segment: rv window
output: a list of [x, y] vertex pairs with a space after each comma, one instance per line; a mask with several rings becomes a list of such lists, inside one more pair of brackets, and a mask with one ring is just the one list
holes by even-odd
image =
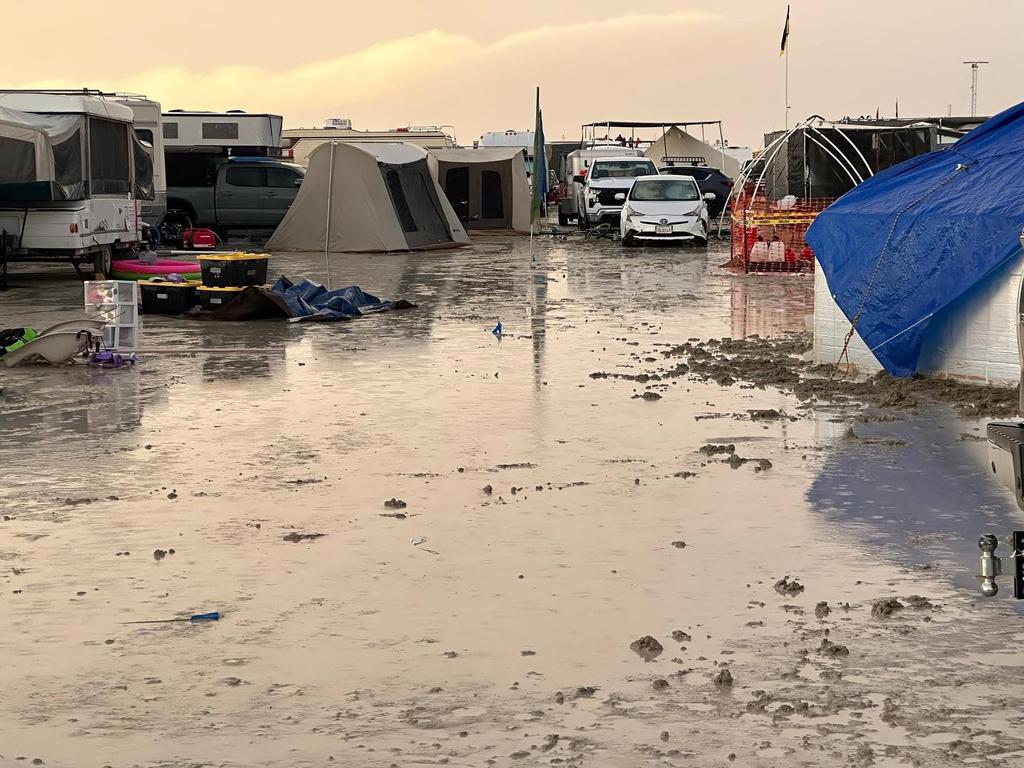
[[128, 194], [131, 190], [133, 182], [130, 171], [129, 125], [101, 118], [89, 117], [90, 179], [90, 193], [95, 194]]
[[275, 167], [271, 166], [266, 168], [267, 180], [266, 186], [276, 188], [294, 188], [296, 182], [303, 177], [297, 172], [287, 168]]
[[227, 169], [225, 180], [228, 185], [239, 187], [258, 187], [263, 186], [261, 179], [261, 169], [256, 167], [231, 167]]
[[239, 127], [237, 123], [227, 122], [208, 123], [204, 122], [202, 125], [202, 139], [238, 140], [239, 136]]
[[179, 139], [179, 128], [178, 123], [169, 122], [167, 123], [163, 123], [162, 129], [163, 139]]
[[0, 136], [0, 183], [36, 181], [36, 159], [35, 148], [32, 142]]
[[154, 144], [154, 136], [151, 130], [147, 129], [135, 128], [135, 134], [139, 140], [148, 144], [152, 147]]
[[388, 169], [386, 173], [386, 180], [390, 195], [404, 232], [408, 233], [417, 231], [417, 227], [408, 204], [399, 171], [395, 169]]

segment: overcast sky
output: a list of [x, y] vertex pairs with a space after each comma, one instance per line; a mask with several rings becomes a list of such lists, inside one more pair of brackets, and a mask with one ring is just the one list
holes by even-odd
[[[44, 20], [34, 3], [10, 3], [5, 12], [6, 36], [0, 58], [8, 87], [95, 87], [145, 93], [170, 108], [221, 110], [235, 108], [284, 114], [286, 127], [320, 125], [326, 117], [349, 117], [357, 128], [382, 129], [410, 125], [454, 125], [463, 144], [487, 131], [533, 127], [533, 86], [540, 85], [548, 139], [578, 138], [580, 123], [608, 119], [667, 120], [722, 119], [730, 143], [760, 145], [763, 133], [784, 123], [784, 63], [777, 53], [787, 4], [773, 0], [675, 0], [556, 2], [549, 0], [392, 0], [375, 4], [342, 0], [176, 0], [173, 4], [115, 0], [49, 0]], [[961, 60], [990, 59], [980, 76], [978, 113], [991, 114], [1024, 99], [1024, 0], [798, 0], [793, 3], [789, 61], [791, 117], [893, 114], [898, 97], [901, 115], [970, 114], [969, 70]]]

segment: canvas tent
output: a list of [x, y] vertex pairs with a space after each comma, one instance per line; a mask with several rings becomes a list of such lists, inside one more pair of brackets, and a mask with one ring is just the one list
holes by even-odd
[[427, 161], [427, 152], [420, 147], [399, 143], [350, 144], [328, 143], [320, 146], [310, 155], [308, 170], [295, 201], [265, 247], [271, 251], [346, 252], [384, 252], [456, 247], [470, 243], [469, 239], [442, 190], [431, 174]]
[[526, 151], [520, 147], [496, 147], [475, 149], [461, 148], [435, 149], [431, 151], [431, 163], [438, 181], [459, 218], [469, 230], [509, 230], [525, 233], [530, 231], [530, 192], [526, 169]]
[[[1024, 219], [1024, 106], [1020, 104], [992, 118], [950, 147], [910, 159], [864, 181], [820, 214], [807, 232], [807, 240], [818, 257], [831, 295], [847, 320], [856, 321], [856, 332], [886, 371], [898, 376], [910, 376], [919, 370], [931, 327], [949, 327], [954, 313], [966, 322], [958, 323], [965, 341], [981, 351], [992, 344], [992, 335], [977, 333], [975, 324], [968, 324], [962, 307], [994, 278], [1008, 280], [1004, 267], [1021, 251], [1019, 239]], [[1012, 337], [1013, 311], [999, 333]], [[980, 307], [982, 317], [990, 314], [985, 305]]]
[[728, 177], [735, 179], [739, 176], [741, 165], [735, 158], [723, 154], [721, 150], [706, 143], [675, 126], [671, 126], [647, 150], [645, 154], [660, 168], [669, 164], [666, 158], [679, 157], [693, 158], [702, 157], [709, 167], [717, 167]]
[[69, 199], [79, 199], [85, 196], [85, 178], [82, 119], [72, 115], [36, 115], [0, 106], [0, 199], [7, 201], [35, 201]]

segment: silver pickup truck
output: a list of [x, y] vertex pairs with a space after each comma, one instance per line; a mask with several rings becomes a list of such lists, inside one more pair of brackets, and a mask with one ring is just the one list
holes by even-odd
[[272, 158], [254, 157], [225, 157], [188, 153], [167, 153], [168, 209], [160, 228], [161, 240], [166, 243], [180, 243], [183, 230], [193, 227], [207, 227], [213, 229], [224, 239], [232, 231], [273, 230], [280, 223], [297, 193], [305, 174], [305, 168]]

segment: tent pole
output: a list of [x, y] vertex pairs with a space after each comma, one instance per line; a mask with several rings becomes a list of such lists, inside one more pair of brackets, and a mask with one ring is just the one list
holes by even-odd
[[329, 244], [332, 214], [333, 196], [333, 174], [335, 159], [335, 150], [337, 145], [337, 141], [332, 141], [331, 144], [327, 200], [326, 221], [324, 254], [327, 277], [327, 285], [328, 291], [332, 290], [329, 257]]

